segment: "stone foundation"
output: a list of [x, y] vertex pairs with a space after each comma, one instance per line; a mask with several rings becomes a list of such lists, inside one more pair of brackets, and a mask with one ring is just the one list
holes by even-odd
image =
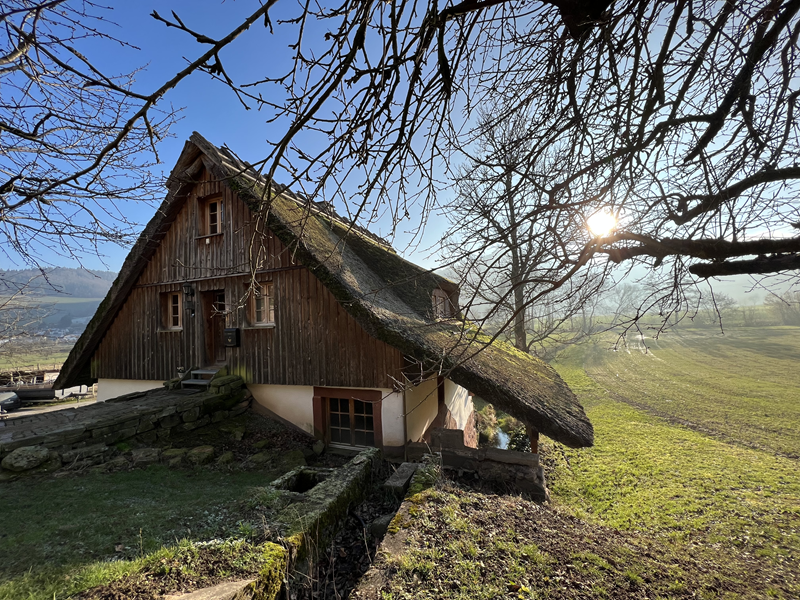
[[549, 494], [546, 488], [543, 469], [539, 462], [539, 454], [492, 448], [469, 448], [464, 445], [464, 432], [460, 430], [436, 429], [431, 432], [431, 444], [413, 443], [407, 445], [407, 459], [417, 461], [430, 452], [435, 452], [440, 455], [443, 467], [455, 470], [475, 473], [484, 480], [510, 483], [522, 491], [541, 501], [547, 500]]

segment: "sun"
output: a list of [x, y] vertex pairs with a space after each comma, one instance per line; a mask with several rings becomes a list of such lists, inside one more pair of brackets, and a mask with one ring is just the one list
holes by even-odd
[[617, 219], [611, 212], [606, 209], [599, 211], [587, 219], [586, 223], [589, 230], [594, 236], [599, 237], [606, 236], [614, 229], [617, 224]]

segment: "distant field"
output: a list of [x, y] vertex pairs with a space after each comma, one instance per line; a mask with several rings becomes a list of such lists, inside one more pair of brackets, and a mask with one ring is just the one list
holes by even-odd
[[707, 329], [671, 331], [657, 340], [637, 340], [615, 351], [609, 350], [615, 338], [609, 337], [585, 349], [583, 365], [588, 375], [616, 399], [694, 429], [726, 440], [792, 457], [800, 457], [800, 327], [728, 328], [724, 335]]
[[[785, 328], [763, 331], [738, 330], [723, 337], [702, 337], [693, 333], [672, 334], [647, 354], [633, 348], [615, 353], [588, 346], [573, 348], [563, 355], [556, 368], [581, 400], [595, 428], [595, 446], [576, 451], [545, 441], [549, 483], [555, 505], [589, 522], [662, 540], [659, 555], [666, 559], [688, 557], [700, 562], [720, 585], [701, 591], [700, 598], [800, 598], [800, 467], [797, 459], [779, 455], [797, 453], [800, 421], [797, 404], [797, 330]], [[676, 574], [675, 583], [684, 592], [673, 597], [683, 597], [693, 588], [688, 574]], [[744, 447], [756, 441], [758, 448]]]

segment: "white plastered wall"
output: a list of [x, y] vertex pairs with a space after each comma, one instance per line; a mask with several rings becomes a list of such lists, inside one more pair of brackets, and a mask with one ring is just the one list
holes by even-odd
[[97, 397], [98, 401], [103, 401], [130, 393], [150, 390], [163, 387], [163, 381], [159, 380], [143, 380], [121, 379], [99, 379], [97, 385]]
[[397, 392], [387, 389], [381, 389], [382, 397], [382, 410], [381, 415], [384, 446], [403, 446], [405, 443], [404, 409], [402, 392]]
[[421, 440], [425, 432], [438, 414], [438, 392], [436, 379], [432, 378], [422, 382], [420, 385], [405, 390], [405, 404], [407, 427], [407, 436], [410, 441], [417, 442]]
[[[274, 413], [310, 434], [314, 434], [313, 401], [314, 388], [310, 386], [299, 386], [256, 384], [249, 384], [248, 388], [253, 395], [254, 400]], [[382, 410], [381, 415], [383, 442], [384, 446], [400, 446], [404, 444], [403, 404], [403, 394], [388, 389], [380, 389], [382, 400]]]
[[470, 397], [467, 389], [462, 387], [448, 379], [445, 379], [444, 391], [445, 399], [445, 403], [456, 423], [458, 429], [464, 430], [474, 409], [472, 400]]
[[274, 385], [266, 384], [248, 384], [248, 388], [253, 395], [253, 399], [261, 405], [286, 420], [294, 424], [311, 435], [314, 433], [313, 404], [313, 386], [305, 386]]

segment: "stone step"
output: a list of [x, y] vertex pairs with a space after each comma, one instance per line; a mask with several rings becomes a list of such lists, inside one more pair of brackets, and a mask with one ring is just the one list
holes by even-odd
[[191, 371], [191, 375], [194, 377], [198, 375], [212, 375], [210, 376], [216, 375], [219, 371], [219, 369], [197, 369]]
[[389, 477], [383, 485], [384, 489], [392, 492], [396, 495], [400, 497], [404, 496], [409, 486], [411, 478], [419, 466], [419, 463], [403, 462], [397, 469], [391, 477]]
[[197, 379], [194, 378], [190, 379], [186, 379], [181, 382], [181, 387], [184, 388], [191, 386], [196, 386], [201, 387], [208, 388], [210, 383], [210, 379]]

